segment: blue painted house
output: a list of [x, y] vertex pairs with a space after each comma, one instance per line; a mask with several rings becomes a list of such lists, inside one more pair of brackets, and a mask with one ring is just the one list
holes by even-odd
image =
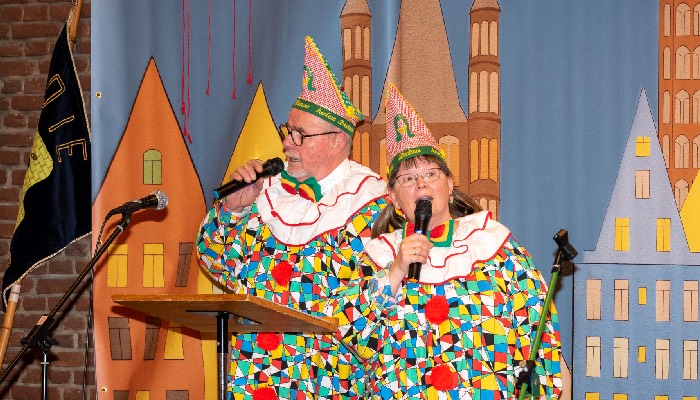
[[589, 400], [697, 400], [700, 396], [700, 382], [698, 378], [698, 343], [700, 339], [700, 324], [698, 320], [698, 283], [700, 279], [700, 253], [690, 252], [670, 183], [645, 90], [643, 88], [620, 165], [618, 174], [595, 249], [584, 253], [577, 261], [574, 278], [573, 398]]

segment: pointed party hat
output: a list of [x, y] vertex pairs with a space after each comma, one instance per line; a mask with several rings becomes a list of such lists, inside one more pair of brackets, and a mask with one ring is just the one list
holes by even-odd
[[346, 94], [341, 90], [337, 80], [325, 58], [321, 53], [311, 37], [307, 36], [305, 40], [305, 57], [303, 70], [302, 91], [300, 95], [293, 105], [293, 107], [307, 112], [327, 121], [352, 136], [354, 133], [357, 122], [363, 120], [364, 116], [352, 103]]
[[445, 161], [445, 156], [428, 128], [417, 113], [393, 84], [389, 84], [386, 99], [386, 136], [387, 158], [390, 160], [387, 173], [391, 175], [401, 162], [413, 157], [424, 155], [433, 155]]

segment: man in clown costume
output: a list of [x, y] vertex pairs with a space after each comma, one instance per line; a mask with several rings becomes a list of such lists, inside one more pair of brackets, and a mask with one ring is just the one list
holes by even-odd
[[[357, 270], [361, 253], [371, 234], [371, 226], [386, 203], [386, 185], [380, 177], [367, 168], [348, 159], [356, 124], [364, 117], [351, 103], [313, 40], [307, 36], [301, 94], [293, 105], [286, 122], [280, 126], [286, 160], [285, 169], [280, 176], [255, 180], [257, 172], [263, 171], [260, 160], [251, 160], [231, 174], [233, 179], [254, 183], [216, 202], [203, 220], [197, 243], [200, 265], [232, 292], [250, 294], [317, 316], [324, 316], [324, 302], [331, 293], [349, 284], [350, 277], [361, 278], [364, 271]], [[359, 360], [330, 334], [294, 334], [261, 333], [257, 334], [233, 334], [231, 341], [231, 364], [228, 384], [229, 398], [262, 400], [283, 399], [362, 399], [364, 391], [365, 368]]]
[[[327, 303], [328, 311], [340, 318], [339, 338], [370, 363], [370, 369], [375, 370], [366, 386], [371, 397], [383, 399], [448, 399], [481, 400], [515, 399], [521, 363], [529, 357], [546, 297], [547, 287], [529, 254], [506, 227], [496, 221], [473, 200], [454, 187], [454, 182], [443, 153], [424, 122], [393, 85], [389, 85], [386, 104], [386, 132], [390, 205], [383, 210], [373, 229], [379, 236], [366, 245], [368, 269], [381, 271], [340, 290], [339, 295]], [[557, 399], [561, 393], [560, 348], [557, 314], [553, 305], [546, 321], [530, 387], [533, 398]], [[417, 200], [430, 200], [432, 212], [426, 235], [415, 233]], [[412, 263], [423, 265], [416, 279], [406, 279]]]

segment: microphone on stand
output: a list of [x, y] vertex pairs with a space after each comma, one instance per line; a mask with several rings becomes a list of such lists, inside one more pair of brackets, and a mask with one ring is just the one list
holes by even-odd
[[[432, 214], [432, 202], [428, 199], [419, 199], [416, 203], [416, 207], [414, 212], [415, 220], [415, 233], [423, 234], [427, 236], [429, 224]], [[414, 262], [409, 265], [408, 280], [410, 282], [416, 282], [419, 280], [422, 266], [421, 262]]]
[[128, 202], [111, 210], [107, 215], [107, 217], [117, 214], [131, 214], [134, 212], [142, 209], [153, 208], [160, 210], [166, 207], [168, 203], [168, 199], [166, 194], [160, 190], [156, 190], [151, 194], [140, 199]]
[[284, 163], [278, 156], [264, 162], [262, 166], [263, 170], [257, 173], [254, 181], [249, 183], [244, 181], [233, 180], [213, 190], [213, 197], [217, 199], [225, 197], [253, 183], [261, 178], [270, 177], [279, 174], [284, 168]]

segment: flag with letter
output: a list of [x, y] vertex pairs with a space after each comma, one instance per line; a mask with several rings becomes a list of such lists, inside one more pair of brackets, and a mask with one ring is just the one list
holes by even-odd
[[90, 135], [81, 88], [75, 69], [67, 34], [67, 25], [64, 26], [55, 46], [49, 69], [44, 101], [38, 124], [23, 185], [17, 221], [10, 247], [10, 259], [3, 277], [3, 300], [7, 299], [8, 289], [38, 265], [54, 256], [74, 241], [90, 233], [91, 229], [91, 176]]

